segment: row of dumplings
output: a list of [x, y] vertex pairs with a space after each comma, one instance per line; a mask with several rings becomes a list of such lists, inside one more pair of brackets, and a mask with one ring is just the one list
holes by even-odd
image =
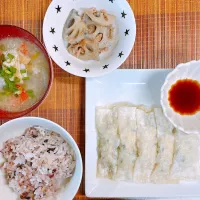
[[132, 181], [138, 183], [148, 183], [148, 182], [160, 184], [175, 183], [185, 180], [195, 180], [200, 179], [200, 139], [198, 135], [189, 135], [175, 129], [165, 117], [161, 108], [150, 108], [143, 106], [138, 107], [128, 106], [117, 107], [96, 107], [96, 125], [98, 133], [98, 153], [97, 176], [103, 178], [107, 178], [115, 180]]

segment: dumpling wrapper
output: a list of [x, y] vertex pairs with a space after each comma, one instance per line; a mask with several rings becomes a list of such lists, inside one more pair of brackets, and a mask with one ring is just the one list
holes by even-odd
[[199, 135], [191, 134], [187, 134], [180, 131], [177, 131], [175, 138], [175, 151], [172, 168], [171, 169], [171, 178], [175, 180], [199, 180], [200, 178], [200, 137]]
[[138, 183], [146, 183], [150, 181], [150, 177], [155, 164], [157, 148], [156, 125], [155, 121], [154, 114], [151, 110], [146, 107], [136, 109], [137, 131], [137, 139], [138, 157], [135, 164], [134, 173], [134, 181]]
[[154, 108], [154, 111], [157, 128], [158, 148], [158, 152], [156, 160], [156, 165], [151, 177], [151, 182], [155, 183], [160, 184], [172, 183], [173, 181], [169, 179], [170, 174], [170, 170], [172, 165], [173, 160], [174, 148], [174, 130], [175, 130], [172, 124], [165, 117], [161, 108]]
[[101, 107], [97, 107], [96, 110], [96, 125], [98, 133], [98, 153], [97, 172], [97, 176], [100, 177], [110, 178], [112, 179], [115, 177], [117, 170], [118, 150], [119, 144], [119, 137], [117, 131], [117, 117], [116, 112], [115, 112], [111, 109]]
[[136, 133], [137, 129], [136, 120], [136, 107], [119, 107], [118, 112], [118, 124], [120, 141], [119, 152], [118, 164], [118, 168], [117, 172], [116, 179], [128, 181], [132, 181], [133, 179], [133, 170], [137, 154], [136, 143]]

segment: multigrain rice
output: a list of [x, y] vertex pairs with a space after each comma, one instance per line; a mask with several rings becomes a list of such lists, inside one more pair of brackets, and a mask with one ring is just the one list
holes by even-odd
[[3, 148], [1, 152], [6, 160], [2, 167], [6, 175], [7, 180], [10, 187], [17, 193], [18, 193], [21, 199], [40, 200], [45, 200], [50, 198], [55, 199], [56, 194], [66, 181], [66, 180], [72, 176], [76, 165], [75, 156], [74, 152], [70, 145], [58, 134], [52, 131], [47, 130], [39, 126], [34, 126], [27, 129], [23, 135], [18, 137], [12, 138], [5, 142]]

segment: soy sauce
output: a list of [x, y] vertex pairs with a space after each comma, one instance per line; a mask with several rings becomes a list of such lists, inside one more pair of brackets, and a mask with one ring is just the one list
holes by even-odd
[[168, 93], [168, 100], [171, 107], [174, 111], [182, 115], [193, 115], [200, 111], [200, 84], [198, 81], [190, 79], [181, 79], [183, 80], [178, 80], [176, 83], [172, 85]]

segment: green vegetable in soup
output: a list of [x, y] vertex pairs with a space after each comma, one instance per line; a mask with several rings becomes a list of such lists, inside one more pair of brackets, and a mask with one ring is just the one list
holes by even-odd
[[19, 83], [20, 81], [21, 80], [17, 77], [15, 77], [14, 80], [15, 83]]
[[14, 75], [16, 73], [17, 69], [15, 67], [11, 66], [10, 69], [10, 70]]
[[34, 98], [35, 97], [34, 92], [33, 90], [28, 90], [26, 91], [29, 97]]
[[4, 90], [9, 92], [13, 93], [19, 90], [17, 89], [19, 88], [17, 88], [15, 83], [6, 78], [4, 79], [6, 84], [3, 88]]
[[10, 60], [11, 62], [15, 57], [15, 56], [9, 53], [8, 52], [7, 56]]
[[9, 69], [5, 69], [5, 73], [9, 74], [13, 74], [12, 73]]
[[19, 90], [16, 86], [17, 83], [20, 82], [20, 79], [16, 77], [13, 80], [12, 78], [14, 74], [15, 70], [14, 66], [13, 68], [12, 67], [10, 68], [1, 69], [0, 71], [0, 75], [3, 79], [4, 77], [5, 85], [3, 88], [4, 92], [5, 90], [5, 95], [9, 95], [15, 93], [16, 91], [20, 91]]
[[21, 69], [23, 70], [20, 70], [21, 75], [22, 74], [27, 72], [26, 69]]
[[27, 77], [24, 77], [21, 79], [25, 80], [29, 80], [31, 78]]

